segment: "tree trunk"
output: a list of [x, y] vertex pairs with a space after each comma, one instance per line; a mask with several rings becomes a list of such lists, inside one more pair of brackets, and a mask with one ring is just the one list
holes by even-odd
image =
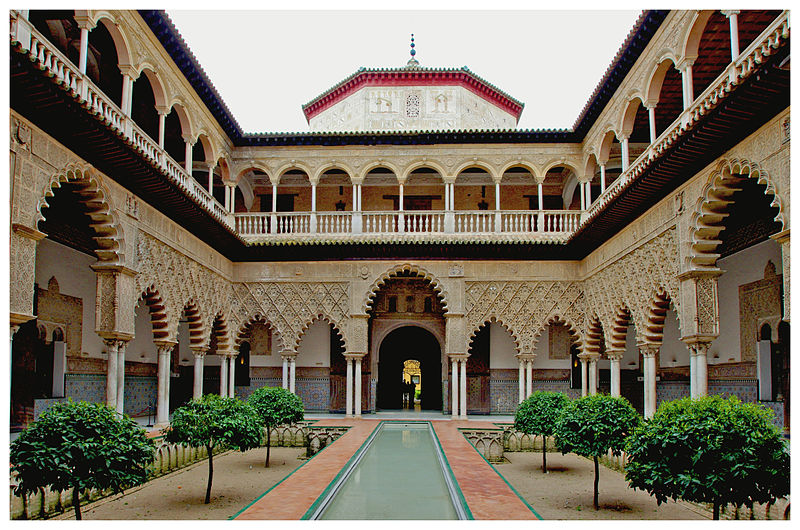
[[269, 467], [270, 449], [270, 444], [271, 430], [269, 426], [267, 426], [267, 451], [266, 456], [265, 467]]
[[599, 461], [597, 456], [593, 456], [594, 462], [595, 473], [594, 482], [594, 491], [593, 504], [595, 510], [599, 510], [598, 496], [599, 476]]
[[76, 520], [82, 520], [82, 516], [80, 508], [80, 492], [77, 487], [73, 487], [72, 497]]
[[542, 437], [543, 441], [542, 454], [543, 452], [543, 462], [542, 471], [543, 473], [547, 473], [546, 459], [547, 447], [547, 437], [543, 435]]
[[207, 448], [208, 452], [209, 466], [208, 481], [206, 495], [205, 500], [205, 504], [210, 504], [210, 497], [212, 485], [213, 473], [213, 447], [209, 445]]
[[720, 505], [718, 502], [714, 502], [713, 505], [713, 512], [712, 519], [715, 520], [719, 520], [720, 514]]

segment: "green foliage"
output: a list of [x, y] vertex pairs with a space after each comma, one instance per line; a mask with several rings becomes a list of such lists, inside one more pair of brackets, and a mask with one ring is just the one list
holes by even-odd
[[564, 407], [569, 403], [569, 399], [565, 394], [558, 392], [535, 391], [519, 405], [515, 414], [515, 428], [520, 431], [532, 435], [551, 436], [555, 434], [555, 425]]
[[269, 428], [278, 425], [296, 423], [303, 420], [304, 414], [304, 409], [302, 401], [297, 395], [283, 388], [269, 387], [261, 387], [254, 391], [248, 399], [248, 403], [253, 407], [265, 427]]
[[692, 400], [688, 398], [662, 404], [652, 419], [641, 425], [633, 434], [626, 449], [629, 459], [626, 469], [626, 477], [634, 488], [646, 490], [660, 503], [670, 498], [699, 502], [714, 503], [716, 516], [720, 507], [728, 504], [752, 506], [754, 502], [762, 503], [773, 502], [789, 493], [789, 456], [779, 430], [772, 422], [772, 411], [755, 404], [742, 404], [735, 396], [725, 400], [718, 395]]
[[591, 396], [587, 396], [568, 402], [555, 425], [556, 444], [563, 454], [571, 452], [588, 457], [599, 457], [605, 455], [610, 449], [616, 456], [624, 449], [627, 438], [641, 422], [639, 415], [626, 399], [598, 394]]
[[235, 398], [222, 397], [218, 395], [208, 394], [197, 400], [193, 400], [174, 411], [170, 427], [166, 435], [166, 442], [195, 447], [207, 447], [210, 451], [218, 447], [225, 449], [230, 448], [245, 451], [259, 446], [261, 439], [261, 423], [256, 413], [250, 405]]
[[[147, 438], [145, 431], [127, 416], [119, 416], [104, 404], [71, 401], [57, 404], [46, 411], [10, 445], [10, 459], [12, 472], [16, 474], [19, 482], [13, 493], [19, 496], [48, 487], [56, 492], [74, 488], [73, 499], [77, 499], [79, 493], [92, 489], [121, 491], [126, 488], [140, 484], [147, 480], [147, 466], [153, 462], [155, 448], [153, 441]], [[75, 505], [76, 517], [80, 519], [80, 507], [79, 503]]]

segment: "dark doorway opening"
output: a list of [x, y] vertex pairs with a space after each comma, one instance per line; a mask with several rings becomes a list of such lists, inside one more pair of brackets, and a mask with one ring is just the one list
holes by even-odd
[[425, 329], [414, 326], [405, 326], [392, 331], [385, 337], [380, 346], [378, 361], [377, 409], [402, 409], [403, 376], [404, 362], [408, 360], [418, 360], [420, 364], [421, 386], [420, 391], [420, 405], [423, 410], [442, 410], [442, 371], [441, 350], [438, 342], [434, 335]]

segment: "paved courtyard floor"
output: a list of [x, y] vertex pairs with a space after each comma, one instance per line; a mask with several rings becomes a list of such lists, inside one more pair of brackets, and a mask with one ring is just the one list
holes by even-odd
[[[331, 415], [318, 418], [318, 425], [353, 426], [345, 434], [310, 460], [303, 460], [304, 448], [272, 448], [270, 469], [263, 468], [265, 449], [261, 448], [242, 453], [231, 452], [214, 459], [214, 477], [211, 505], [203, 504], [208, 468], [205, 461], [149, 482], [145, 485], [86, 506], [83, 511], [84, 519], [181, 519], [298, 520], [303, 516], [382, 419], [397, 419], [391, 413], [388, 418], [371, 415], [358, 420]], [[644, 492], [629, 488], [621, 473], [600, 466], [600, 511], [592, 509], [593, 464], [590, 460], [570, 454], [548, 453], [548, 474], [541, 473], [541, 452], [506, 453], [507, 463], [492, 466], [482, 458], [461, 433], [460, 428], [493, 428], [497, 419], [450, 420], [440, 415], [432, 424], [474, 519], [485, 520], [536, 519], [537, 515], [546, 520], [581, 519], [635, 520], [670, 519], [710, 519], [710, 512], [690, 503], [670, 502], [658, 506], [653, 497]], [[71, 519], [74, 515], [69, 511], [59, 519]], [[784, 502], [775, 507], [782, 513]], [[418, 416], [404, 419], [424, 419]]]

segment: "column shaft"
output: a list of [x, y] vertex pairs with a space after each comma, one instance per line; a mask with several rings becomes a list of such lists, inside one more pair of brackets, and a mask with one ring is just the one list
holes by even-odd
[[186, 140], [185, 145], [185, 154], [184, 167], [186, 171], [191, 177], [192, 173], [193, 159], [192, 161], [193, 154], [192, 152], [193, 144]]
[[582, 182], [578, 183], [580, 194], [580, 200], [581, 210], [585, 210], [587, 208], [586, 201], [586, 196], [584, 184], [586, 184]]
[[648, 108], [649, 125], [650, 139], [650, 143], [654, 145], [656, 138], [656, 125], [655, 110], [655, 106]]
[[294, 356], [292, 356], [289, 361], [289, 391], [292, 393], [296, 393], [296, 360]]
[[350, 418], [353, 414], [353, 363], [352, 359], [348, 357], [346, 360], [346, 416]]
[[361, 364], [362, 360], [360, 359], [354, 359], [355, 371], [355, 376], [354, 374], [355, 382], [354, 407], [354, 413], [356, 417], [360, 417], [362, 410], [362, 387]]
[[124, 398], [125, 376], [125, 354], [127, 343], [123, 342], [119, 344], [117, 356], [118, 356], [117, 367], [117, 386], [116, 409], [119, 414], [124, 414]]
[[284, 356], [282, 363], [282, 388], [287, 389], [287, 391], [289, 387], [288, 382], [288, 358]]
[[276, 184], [272, 184], [272, 213], [277, 212], [277, 196], [278, 192]]
[[159, 111], [159, 122], [158, 143], [160, 148], [164, 149], [165, 135], [165, 122], [166, 114]]
[[106, 397], [106, 404], [113, 409], [116, 409], [117, 388], [117, 375], [118, 353], [118, 342], [115, 340], [106, 341], [107, 351], [107, 364]]
[[227, 370], [228, 368], [227, 357], [221, 355], [220, 360], [220, 390], [219, 392], [220, 396], [225, 397], [227, 396], [227, 385], [228, 377]]
[[518, 363], [518, 402], [522, 402], [525, 398], [525, 361], [519, 358]]
[[499, 211], [501, 209], [500, 204], [500, 183], [496, 181], [495, 186], [495, 210]]
[[213, 174], [215, 166], [209, 164], [208, 167], [208, 190], [209, 194], [213, 196]]
[[589, 365], [588, 369], [589, 373], [589, 394], [594, 396], [597, 392], [597, 360], [593, 359], [589, 361]]
[[311, 210], [312, 212], [316, 212], [316, 193], [317, 187], [316, 183], [311, 185], [312, 190], [311, 203]]
[[235, 372], [236, 356], [231, 355], [228, 359], [230, 364], [228, 373], [229, 377], [228, 390], [228, 397], [235, 397]]
[[132, 95], [132, 82], [130, 76], [127, 74], [123, 74], [122, 77], [121, 112], [126, 116], [130, 116], [130, 111]]
[[156, 424], [164, 424], [168, 423], [168, 397], [167, 380], [169, 376], [169, 360], [170, 348], [167, 346], [160, 346], [158, 349], [158, 370], [157, 393], [156, 418]]
[[610, 369], [611, 395], [614, 397], [618, 397], [621, 395], [621, 391], [620, 378], [621, 374], [620, 369], [620, 359], [618, 356], [610, 357]]
[[466, 368], [467, 360], [465, 359], [461, 361], [460, 372], [460, 414], [461, 418], [467, 418], [467, 381]]
[[86, 73], [88, 50], [88, 38], [89, 32], [88, 28], [82, 27], [80, 29], [80, 40], [79, 63], [79, 68], [81, 75]]
[[588, 181], [585, 183], [586, 189], [586, 205], [587, 209], [591, 206], [592, 202], [591, 191], [591, 183], [592, 182]]
[[622, 170], [623, 172], [627, 170], [630, 164], [629, 153], [629, 139], [623, 135], [621, 142], [621, 158]]
[[606, 168], [605, 164], [600, 164], [600, 168], [601, 190], [601, 195], [604, 191], [605, 193], [606, 185]]
[[451, 378], [451, 401], [452, 399], [451, 411], [453, 418], [457, 418], [459, 414], [459, 403], [458, 399], [459, 387], [458, 366], [458, 362], [456, 359], [452, 359]]
[[399, 187], [399, 211], [403, 211], [404, 209], [404, 184], [400, 182]]
[[736, 12], [730, 12], [729, 17], [730, 34], [731, 56], [731, 62], [735, 61], [738, 57], [740, 53], [739, 46], [738, 23], [738, 16]]
[[203, 378], [204, 358], [204, 354], [194, 354], [194, 366], [193, 395], [193, 399], [199, 399], [202, 397], [203, 387]]
[[588, 370], [587, 363], [586, 359], [580, 359], [581, 365], [581, 397], [588, 395]]
[[538, 183], [537, 187], [538, 199], [538, 208], [539, 210], [543, 210], [543, 183]]
[[532, 378], [533, 360], [526, 360], [526, 391], [525, 395], [527, 399], [532, 393]]

